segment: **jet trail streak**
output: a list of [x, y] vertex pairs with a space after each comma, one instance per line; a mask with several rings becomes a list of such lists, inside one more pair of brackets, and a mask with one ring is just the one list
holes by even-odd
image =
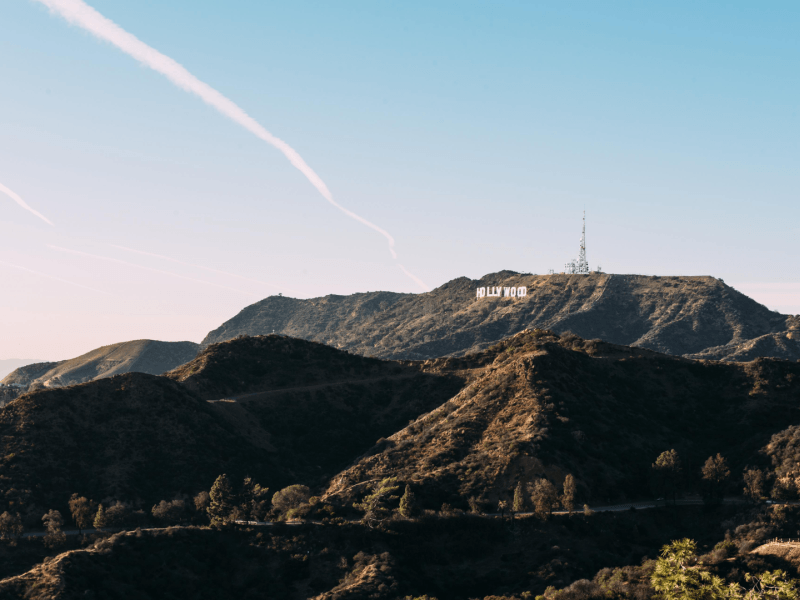
[[2, 184], [0, 184], [0, 190], [7, 195], [19, 205], [24, 209], [30, 212], [47, 223], [52, 226], [54, 224], [40, 213], [28, 205], [21, 197], [11, 190]]
[[387, 240], [392, 258], [398, 258], [394, 248], [395, 240], [387, 231], [336, 202], [326, 184], [291, 146], [268, 131], [240, 107], [211, 86], [201, 81], [175, 60], [157, 51], [101, 14], [82, 0], [33, 0], [46, 6], [52, 11], [58, 13], [69, 22], [89, 31], [97, 37], [110, 43], [142, 64], [162, 74], [180, 88], [199, 97], [205, 102], [264, 141], [281, 151], [291, 164], [300, 171], [328, 202], [348, 216], [382, 235]]
[[82, 288], [107, 295], [111, 295], [110, 293], [102, 290], [100, 290], [64, 279], [43, 273], [24, 267], [3, 261], [0, 261], [0, 264], [13, 268], [31, 273], [41, 277], [47, 278], [64, 283]]
[[113, 258], [65, 248], [48, 244], [47, 247], [60, 252], [116, 263], [131, 267], [149, 271], [198, 283], [228, 290], [247, 295], [254, 295], [252, 293], [223, 285], [182, 275], [171, 272], [144, 266]]

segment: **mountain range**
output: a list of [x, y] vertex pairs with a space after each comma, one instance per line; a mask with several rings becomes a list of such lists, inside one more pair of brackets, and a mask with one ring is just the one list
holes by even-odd
[[[612, 343], [645, 348], [672, 355], [743, 362], [761, 356], [800, 360], [800, 316], [782, 315], [768, 309], [714, 277], [664, 277], [592, 273], [587, 275], [533, 275], [503, 271], [472, 280], [464, 277], [453, 280], [425, 294], [375, 292], [307, 299], [272, 296], [249, 306], [206, 336], [202, 346], [244, 335], [278, 333], [320, 342], [366, 356], [396, 359], [422, 359], [475, 352], [525, 329], [547, 329], [559, 333], [568, 331], [587, 339], [601, 339]], [[478, 289], [505, 290], [525, 288], [526, 296], [478, 296]]]

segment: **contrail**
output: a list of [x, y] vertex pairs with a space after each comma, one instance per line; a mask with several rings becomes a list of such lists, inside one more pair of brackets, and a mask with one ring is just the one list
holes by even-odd
[[190, 267], [202, 269], [207, 271], [241, 279], [247, 281], [290, 292], [296, 295], [301, 295], [298, 291], [293, 290], [284, 286], [279, 286], [239, 275], [200, 265], [193, 264], [170, 257], [154, 253], [134, 249], [112, 244], [107, 244], [111, 247], [125, 251], [138, 254], [157, 258]]
[[247, 295], [254, 295], [252, 293], [207, 281], [194, 278], [137, 264], [117, 259], [70, 249], [48, 244], [47, 247], [60, 252], [72, 254], [124, 265], [130, 267], [136, 268], [174, 277], [198, 283], [228, 290]]
[[210, 86], [198, 79], [179, 63], [154, 49], [120, 27], [81, 0], [34, 0], [46, 6], [52, 11], [56, 12], [69, 22], [87, 30], [99, 38], [112, 44], [144, 65], [162, 74], [179, 87], [198, 96], [205, 102], [264, 141], [281, 151], [293, 166], [303, 173], [308, 180], [328, 202], [350, 217], [384, 236], [388, 242], [390, 252], [393, 258], [398, 258], [394, 248], [395, 242], [392, 236], [385, 230], [344, 207], [334, 200], [327, 186], [295, 150], [282, 140], [274, 136], [232, 101]]
[[7, 195], [19, 205], [24, 209], [30, 212], [36, 216], [43, 220], [50, 225], [53, 226], [53, 223], [45, 217], [40, 213], [28, 205], [21, 197], [11, 190], [2, 184], [0, 184], [0, 190]]
[[0, 261], [0, 264], [37, 275], [38, 276], [47, 278], [64, 283], [82, 288], [107, 295], [111, 295], [110, 293], [77, 283], [54, 276], [39, 272], [28, 268], [13, 264], [4, 261]]
[[402, 264], [398, 264], [398, 266], [402, 272], [410, 278], [420, 286], [423, 290], [428, 291], [430, 290], [430, 287], [428, 286], [420, 279], [407, 270]]

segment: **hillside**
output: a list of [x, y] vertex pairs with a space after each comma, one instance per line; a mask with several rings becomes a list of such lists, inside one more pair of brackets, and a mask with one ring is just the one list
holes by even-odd
[[[651, 349], [668, 354], [727, 360], [748, 360], [761, 356], [800, 360], [800, 318], [775, 313], [713, 277], [656, 277], [606, 274], [537, 276], [504, 271], [475, 280], [461, 277], [424, 294], [375, 292], [301, 300], [275, 295], [250, 306], [212, 332], [202, 341], [202, 347], [239, 336], [278, 333], [313, 340], [362, 355], [398, 359], [421, 359], [474, 352], [525, 329], [547, 329], [557, 332], [570, 331], [586, 339], [600, 338], [608, 342]], [[489, 286], [527, 287], [525, 298], [476, 297], [476, 289]]]
[[249, 443], [232, 427], [218, 416], [211, 406], [169, 379], [140, 373], [130, 373], [70, 387], [28, 392], [0, 410], [0, 512], [12, 508], [25, 511], [43, 507], [63, 506], [71, 494], [76, 492], [100, 500], [110, 497], [128, 501], [139, 499], [150, 503], [182, 493], [194, 493], [209, 487], [219, 473], [225, 472], [279, 480], [268, 452]]
[[347, 498], [363, 489], [355, 484], [391, 476], [412, 483], [431, 509], [445, 502], [464, 507], [472, 496], [491, 504], [509, 496], [518, 482], [546, 476], [559, 486], [568, 472], [580, 480], [582, 497], [591, 503], [649, 496], [649, 467], [660, 453], [675, 447], [683, 459], [688, 484], [693, 484], [705, 458], [718, 452], [725, 454], [737, 476], [747, 464], [768, 464], [761, 451], [776, 433], [787, 431], [771, 441], [776, 462], [785, 464], [794, 456], [794, 433], [787, 426], [800, 423], [800, 363], [763, 358], [749, 363], [699, 362], [638, 349], [538, 330], [526, 331], [500, 343], [486, 352], [495, 358], [480, 377], [445, 404], [409, 424], [333, 480], [325, 496]]
[[149, 340], [136, 340], [101, 347], [76, 358], [64, 361], [47, 363], [36, 363], [18, 368], [1, 381], [7, 385], [16, 384], [32, 389], [67, 386], [130, 372], [137, 372], [158, 375], [188, 361], [196, 356], [199, 346], [191, 342], [165, 342]]
[[[73, 491], [99, 498], [158, 500], [207, 489], [216, 476], [224, 472], [239, 478], [247, 474], [273, 488], [294, 483], [319, 484], [371, 447], [380, 438], [398, 430], [409, 421], [445, 402], [462, 388], [466, 375], [445, 369], [440, 373], [426, 373], [421, 364], [387, 362], [349, 354], [311, 342], [275, 336], [234, 340], [207, 348], [195, 360], [161, 377], [132, 372], [73, 386], [27, 392], [0, 410], [0, 482], [8, 501], [61, 506]], [[236, 400], [238, 394], [253, 394]], [[0, 495], [0, 513], [5, 509]]]
[[226, 419], [252, 440], [268, 440], [278, 462], [299, 481], [317, 483], [344, 467], [355, 457], [366, 451], [380, 438], [390, 435], [419, 415], [440, 405], [459, 391], [470, 376], [453, 361], [432, 361], [428, 364], [391, 362], [349, 354], [321, 344], [275, 335], [236, 339], [210, 346], [194, 360], [166, 374], [203, 399], [216, 401], [212, 405]]
[[0, 359], [0, 379], [5, 377], [17, 368], [36, 363], [41, 363], [41, 360], [29, 359]]

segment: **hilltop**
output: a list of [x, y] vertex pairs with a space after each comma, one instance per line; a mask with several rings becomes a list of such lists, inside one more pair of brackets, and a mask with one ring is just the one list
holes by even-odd
[[33, 359], [2, 359], [0, 362], [0, 379], [5, 377], [17, 368], [36, 363], [40, 363], [44, 361]]
[[[422, 359], [480, 351], [502, 339], [526, 329], [547, 329], [560, 333], [569, 331], [587, 339], [599, 338], [611, 343], [646, 348], [667, 354], [719, 360], [750, 360], [761, 355], [795, 360], [800, 359], [800, 317], [777, 314], [713, 277], [657, 277], [592, 273], [588, 275], [532, 275], [503, 271], [476, 280], [460, 277], [424, 294], [374, 292], [300, 300], [276, 295], [253, 304], [206, 336], [202, 346], [244, 335], [278, 333], [320, 342], [363, 355], [392, 359]], [[475, 297], [478, 287], [527, 287], [526, 297]]]
[[32, 389], [67, 386], [130, 372], [137, 372], [158, 375], [192, 359], [196, 356], [199, 346], [192, 342], [165, 342], [150, 340], [135, 340], [100, 347], [85, 354], [69, 360], [56, 362], [35, 363], [18, 368], [3, 379], [0, 383]]

